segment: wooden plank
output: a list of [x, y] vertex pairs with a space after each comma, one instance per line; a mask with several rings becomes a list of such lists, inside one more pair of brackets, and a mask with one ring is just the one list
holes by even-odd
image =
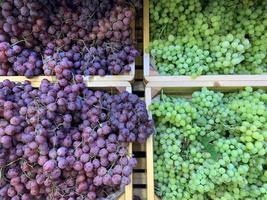
[[148, 167], [146, 166], [147, 160], [146, 159], [148, 158], [136, 158], [137, 160], [137, 164], [134, 169], [145, 169]]
[[145, 185], [146, 183], [146, 174], [144, 173], [133, 173], [133, 184], [141, 184]]
[[126, 200], [125, 197], [125, 195], [123, 194], [117, 199], [120, 200]]
[[143, 80], [143, 69], [136, 69], [135, 78], [135, 80]]
[[[133, 194], [141, 198], [141, 200], [149, 200], [147, 197], [146, 193], [146, 189], [144, 188], [134, 188], [133, 190]], [[130, 198], [129, 200], [131, 200]]]
[[143, 57], [142, 56], [138, 56], [137, 58], [136, 56], [135, 63], [137, 65], [143, 65]]
[[[147, 198], [152, 200], [154, 197], [155, 192], [154, 191], [154, 177], [153, 158], [153, 135], [151, 135], [148, 139], [146, 143], [146, 159], [147, 180]], [[151, 89], [150, 87], [146, 87], [145, 92], [146, 101], [147, 109], [150, 104], [151, 104], [152, 98], [151, 93]], [[149, 112], [149, 117], [152, 118], [151, 112], [150, 114]]]
[[[125, 187], [125, 191], [124, 196], [125, 194], [125, 200], [132, 199], [133, 197], [133, 186], [132, 188], [133, 184], [133, 175], [130, 176], [132, 181], [131, 182], [130, 184]], [[130, 143], [128, 149], [128, 150], [131, 155], [132, 151], [132, 143]]]
[[148, 75], [149, 77], [149, 62], [150, 64], [149, 58], [149, 54], [146, 52], [148, 47], [149, 47], [149, 14], [149, 0], [144, 0], [143, 11], [143, 30], [144, 28], [143, 37], [143, 56], [144, 62], [143, 60], [144, 66], [144, 74], [145, 80]]
[[133, 84], [133, 90], [136, 91], [144, 91], [145, 90], [145, 86], [143, 82], [144, 81], [139, 81], [134, 83]]
[[19, 82], [30, 81], [33, 87], [39, 87], [40, 84], [43, 79], [46, 79], [53, 82], [56, 82], [56, 78], [51, 76], [38, 76], [31, 78], [27, 78], [24, 76], [0, 76], [0, 82], [3, 82], [5, 80], [9, 80], [15, 82]]
[[[113, 76], [109, 75], [101, 77], [102, 76], [83, 76], [84, 80], [87, 82], [106, 82], [110, 81], [111, 82], [116, 81], [121, 82], [125, 81], [129, 81], [133, 80], [135, 73], [134, 74], [135, 68], [135, 63], [131, 64], [132, 72], [131, 70], [131, 75], [115, 75]], [[43, 79], [46, 79], [53, 82], [56, 82], [57, 80], [55, 76], [38, 76], [31, 78], [27, 78], [24, 76], [0, 76], [0, 82], [1, 82], [7, 79], [11, 81], [17, 82], [30, 81], [34, 87], [38, 87]]]
[[191, 93], [194, 91], [198, 90], [203, 87], [211, 88], [215, 90], [222, 91], [234, 91], [234, 90], [243, 88], [249, 86], [257, 88], [265, 88], [267, 85], [267, 78], [266, 80], [258, 81], [250, 80], [252, 81], [244, 80], [238, 80], [238, 79], [234, 81], [223, 81], [225, 80], [217, 81], [175, 81], [169, 82], [165, 81], [161, 82], [149, 82], [146, 87], [159, 88], [163, 88], [168, 91], [173, 91], [181, 93]]
[[204, 75], [194, 78], [190, 76], [166, 76], [154, 75], [150, 73], [152, 71], [150, 71], [148, 75], [145, 78], [147, 82], [162, 82], [163, 80], [166, 81], [170, 82], [173, 81], [185, 81], [189, 82], [200, 81], [243, 81], [262, 81], [267, 80], [267, 74], [259, 75]]
[[138, 151], [140, 151], [144, 152], [146, 150], [145, 145], [146, 144], [134, 143], [133, 146], [133, 152]]

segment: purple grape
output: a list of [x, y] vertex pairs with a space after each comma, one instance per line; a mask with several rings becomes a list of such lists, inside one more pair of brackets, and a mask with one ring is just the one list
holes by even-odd
[[84, 163], [87, 163], [89, 160], [90, 159], [89, 154], [83, 153], [80, 158], [80, 161]]
[[116, 174], [112, 176], [112, 183], [115, 185], [120, 185], [121, 181], [121, 179], [122, 179], [120, 175]]
[[123, 175], [128, 176], [130, 176], [132, 172], [132, 168], [130, 166], [126, 166], [124, 167], [122, 173], [123, 171]]
[[44, 172], [52, 172], [54, 169], [56, 165], [55, 162], [56, 161], [50, 160], [46, 162], [45, 163], [43, 166], [43, 168]]
[[100, 176], [96, 176], [93, 181], [94, 185], [97, 186], [101, 186], [103, 183], [103, 178]]
[[57, 151], [57, 155], [59, 156], [63, 156], [62, 157], [66, 155], [67, 153], [67, 148], [65, 147], [60, 147]]
[[75, 161], [73, 167], [76, 171], [79, 171], [83, 169], [83, 164], [79, 161]]

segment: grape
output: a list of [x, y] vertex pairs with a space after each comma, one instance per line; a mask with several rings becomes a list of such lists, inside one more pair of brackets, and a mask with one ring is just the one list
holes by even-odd
[[51, 160], [50, 160], [46, 162], [45, 162], [43, 166], [44, 171], [47, 172], [51, 172], [55, 167], [55, 162]]
[[6, 136], [2, 136], [1, 138], [1, 142], [4, 148], [9, 149], [12, 145], [12, 140], [10, 136], [4, 135]]
[[[135, 161], [128, 153], [129, 140], [127, 135], [118, 142], [123, 128], [132, 121], [130, 128], [137, 131], [140, 126], [143, 130], [132, 132], [136, 136], [134, 141], [139, 138], [138, 134], [145, 134], [145, 138], [152, 134], [152, 124], [148, 117], [145, 105], [138, 97], [125, 92], [115, 95], [104, 92], [89, 90], [83, 83], [82, 77], [71, 74], [71, 79], [61, 77], [57, 83], [53, 83], [43, 79], [39, 88], [33, 88], [28, 81], [21, 83], [16, 83], [6, 80], [0, 83], [0, 147], [0, 166], [6, 168], [2, 185], [0, 181], [0, 197], [9, 199], [16, 198], [18, 194], [21, 199], [59, 199], [63, 198], [61, 194], [65, 194], [70, 198], [78, 199], [88, 196], [88, 198], [105, 197], [115, 192], [119, 187], [123, 187], [130, 183], [130, 177]], [[58, 98], [64, 99], [62, 104], [58, 105]], [[118, 121], [127, 114], [127, 120]], [[120, 123], [112, 123], [113, 118]], [[64, 102], [70, 103], [74, 106], [70, 106]], [[69, 62], [64, 59], [65, 65]], [[24, 56], [29, 53], [24, 51]], [[71, 82], [75, 79], [79, 82]]]
[[[59, 80], [63, 77], [70, 80], [72, 74], [89, 75], [98, 75], [103, 76], [108, 75], [127, 74], [132, 69], [128, 66], [133, 63], [135, 58], [139, 53], [134, 46], [134, 42], [131, 36], [132, 29], [130, 23], [134, 18], [134, 14], [131, 9], [133, 3], [129, 1], [125, 1], [121, 2], [113, 0], [108, 0], [100, 1], [90, 0], [86, 2], [78, 1], [75, 4], [68, 1], [42, 1], [40, 2], [27, 0], [24, 2], [4, 0], [1, 8], [0, 25], [2, 28], [0, 35], [0, 42], [8, 42], [7, 52], [1, 47], [0, 56], [2, 62], [0, 68], [0, 75], [21, 75], [31, 77], [43, 74], [46, 75], [55, 75]], [[124, 46], [131, 50], [124, 51]], [[122, 54], [125, 56], [117, 56]]]
[[99, 186], [102, 185], [103, 178], [101, 176], [97, 176], [93, 179], [95, 180], [93, 181], [95, 186]]
[[132, 173], [132, 168], [130, 166], [126, 166], [124, 167], [122, 173], [123, 171], [123, 175], [128, 176]]
[[[220, 74], [259, 74], [266, 73], [266, 46], [264, 42], [267, 36], [265, 31], [266, 27], [266, 2], [231, 1], [219, 1], [205, 2], [197, 0], [183, 2], [177, 1], [167, 3], [164, 1], [150, 1], [150, 13], [151, 43], [149, 49], [152, 58], [156, 68], [161, 75], [187, 75], [191, 76]], [[177, 26], [173, 26], [173, 21], [176, 21]]]
[[[227, 199], [231, 198], [242, 199], [260, 199], [265, 198], [265, 192], [261, 193], [248, 191], [246, 188], [253, 188], [265, 191], [265, 185], [266, 179], [262, 178], [265, 172], [263, 171], [266, 161], [266, 152], [264, 146], [266, 142], [266, 137], [262, 134], [267, 126], [262, 122], [266, 121], [266, 117], [263, 112], [266, 111], [266, 92], [261, 90], [255, 90], [248, 87], [243, 90], [232, 93], [226, 93], [216, 92], [203, 87], [201, 91], [195, 91], [190, 99], [162, 94], [161, 97], [153, 102], [150, 107], [156, 124], [157, 133], [154, 142], [154, 165], [155, 179], [157, 187], [156, 193], [163, 199], [215, 199], [222, 198]], [[130, 169], [131, 163], [123, 168], [123, 175], [127, 176]]]
[[115, 185], [119, 185], [121, 182], [121, 176], [116, 174], [117, 175], [113, 175], [112, 178], [112, 183]]

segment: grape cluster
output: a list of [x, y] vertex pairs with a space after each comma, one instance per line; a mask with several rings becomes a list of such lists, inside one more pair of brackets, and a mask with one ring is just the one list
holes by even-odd
[[216, 200], [267, 199], [267, 178], [266, 167], [267, 161], [266, 157], [267, 137], [266, 127], [267, 115], [267, 96], [266, 92], [259, 90], [255, 91], [251, 88], [247, 87], [243, 91], [226, 94], [209, 90], [204, 87], [201, 91], [193, 92], [191, 100], [184, 98], [162, 94], [160, 98], [155, 100], [150, 106], [156, 126], [156, 132], [154, 143], [154, 165], [156, 185], [156, 193], [164, 200], [174, 200], [178, 199], [185, 200], [204, 200], [209, 199]]
[[121, 190], [131, 182], [130, 178], [133, 168], [136, 164], [136, 160], [128, 151], [129, 142], [143, 142], [153, 131], [153, 124], [149, 119], [144, 103], [135, 95], [125, 92], [115, 95], [100, 91], [93, 91], [85, 87], [82, 76], [78, 75], [69, 77], [72, 81], [62, 77], [56, 84], [44, 79], [38, 89], [32, 87], [29, 82], [21, 83], [16, 83], [6, 80], [0, 83], [0, 188], [0, 198], [4, 200], [28, 200], [32, 199], [75, 200], [93, 200], [99, 198], [105, 198]]
[[42, 64], [43, 66], [42, 60], [38, 54], [34, 51], [29, 49], [22, 49], [19, 45], [13, 44], [15, 45], [10, 45], [9, 43], [5, 42], [1, 42], [0, 45], [0, 52], [1, 56], [0, 65], [0, 75], [24, 75], [27, 77], [32, 77], [41, 74], [43, 70], [42, 69]]
[[[267, 50], [266, 39], [267, 15], [266, 13], [267, 5], [265, 1], [240, 0], [218, 1], [220, 0], [210, 1], [204, 1], [196, 0], [186, 1], [176, 0], [171, 2], [159, 1], [150, 1], [151, 35], [152, 39], [149, 50], [154, 61], [156, 69], [163, 75], [191, 75], [189, 76], [216, 74], [259, 74], [267, 72], [266, 54]], [[173, 26], [174, 20], [178, 26]]]
[[[9, 49], [15, 45], [19, 47], [21, 51], [27, 49], [43, 59], [43, 63], [47, 62], [48, 57], [56, 62], [57, 58], [67, 54], [69, 59], [76, 62], [76, 68], [72, 70], [72, 73], [85, 75], [89, 75], [126, 74], [131, 70], [131, 65], [136, 57], [140, 54], [134, 47], [134, 42], [132, 39], [132, 30], [131, 23], [134, 18], [134, 9], [131, 3], [125, 0], [108, 0], [100, 1], [96, 0], [84, 1], [68, 1], [70, 0], [58, 1], [32, 0], [18, 1], [4, 0], [2, 4], [0, 16], [0, 43], [9, 43]], [[36, 66], [30, 67], [34, 69], [29, 72], [28, 68], [24, 69], [11, 63], [8, 67], [4, 66], [5, 71], [14, 71], [16, 75], [23, 75], [30, 77], [43, 74], [48, 75], [56, 75], [55, 71], [46, 65], [42, 67]], [[21, 65], [28, 64], [26, 59]], [[7, 75], [7, 72], [0, 74], [1, 75]], [[19, 72], [14, 69], [19, 67]], [[6, 57], [12, 57], [9, 53]], [[77, 54], [80, 54], [78, 59]]]

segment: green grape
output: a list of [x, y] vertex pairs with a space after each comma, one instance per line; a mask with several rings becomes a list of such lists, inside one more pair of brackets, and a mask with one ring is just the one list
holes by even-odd
[[156, 192], [162, 199], [189, 200], [195, 199], [212, 200], [244, 200], [261, 200], [266, 198], [267, 194], [267, 174], [266, 170], [267, 160], [266, 156], [267, 142], [267, 93], [261, 90], [254, 91], [250, 86], [239, 92], [225, 94], [204, 88], [193, 93], [190, 99], [174, 96], [170, 96], [163, 94], [153, 102], [150, 107], [156, 126], [156, 132], [154, 146], [154, 167], [156, 186]]
[[[150, 23], [152, 43], [150, 47], [150, 52], [155, 62], [156, 69], [163, 75], [187, 75], [194, 76], [210, 74], [258, 74], [267, 73], [267, 47], [266, 43], [267, 39], [267, 1], [239, 0], [223, 0], [225, 1], [215, 0], [211, 1], [195, 0], [186, 1], [176, 0], [167, 1], [161, 0], [150, 1]], [[180, 55], [186, 60], [181, 62], [180, 59], [172, 59]], [[174, 45], [179, 45], [179, 49], [169, 48]], [[154, 53], [158, 50], [162, 51], [161, 54]], [[156, 41], [162, 45], [153, 44]], [[203, 65], [203, 69], [198, 68]], [[183, 64], [187, 64], [185, 68]], [[168, 56], [168, 52], [171, 52]]]

